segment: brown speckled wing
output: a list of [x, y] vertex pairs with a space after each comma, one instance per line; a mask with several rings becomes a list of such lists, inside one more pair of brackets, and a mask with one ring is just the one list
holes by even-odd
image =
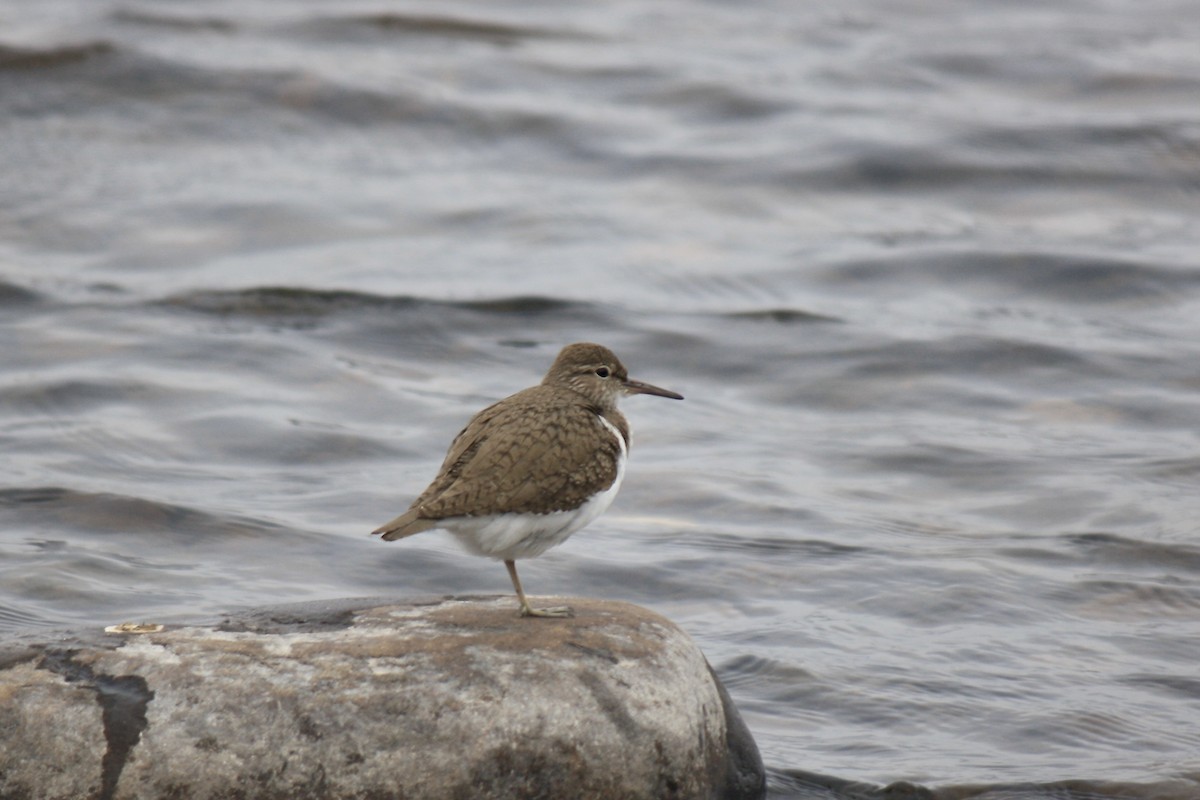
[[[620, 447], [614, 436], [599, 420], [597, 410], [581, 395], [566, 388], [539, 385], [518, 393], [479, 412], [454, 440], [438, 477], [413, 504], [422, 519], [434, 519], [502, 513], [540, 513], [575, 509], [598, 491], [609, 488], [616, 478]], [[619, 414], [614, 421], [623, 434], [627, 426]]]

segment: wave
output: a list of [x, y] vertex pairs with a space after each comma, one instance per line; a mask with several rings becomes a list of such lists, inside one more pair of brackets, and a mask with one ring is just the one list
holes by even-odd
[[22, 306], [35, 305], [43, 301], [42, 295], [24, 287], [11, 283], [0, 281], [0, 307], [10, 308]]
[[285, 531], [290, 538], [298, 533], [275, 523], [243, 516], [213, 514], [190, 507], [136, 496], [103, 492], [86, 492], [58, 486], [0, 488], [0, 509], [20, 517], [23, 513], [36, 515], [39, 529], [71, 529], [94, 533], [150, 534], [186, 537], [191, 540], [201, 537], [239, 537], [276, 536]]
[[997, 289], [1028, 297], [1077, 304], [1100, 304], [1147, 300], [1167, 301], [1200, 289], [1200, 273], [1183, 264], [1156, 263], [1091, 254], [1018, 250], [1010, 252], [950, 251], [909, 251], [891, 256], [850, 261], [826, 269], [825, 279], [835, 284], [854, 285], [887, 284], [893, 291], [897, 285], [910, 287], [915, 283], [934, 284], [962, 289], [978, 289], [993, 295]]
[[94, 61], [101, 57], [113, 53], [117, 48], [112, 42], [98, 40], [71, 45], [62, 45], [43, 47], [18, 47], [0, 44], [0, 70], [22, 70], [45, 69]]
[[423, 309], [441, 310], [450, 309], [488, 314], [511, 314], [525, 316], [560, 315], [566, 316], [593, 315], [601, 309], [598, 305], [537, 295], [519, 295], [487, 299], [455, 301], [435, 300], [406, 295], [385, 295], [344, 290], [324, 290], [275, 286], [232, 290], [204, 290], [177, 294], [156, 302], [161, 306], [205, 314], [252, 317], [299, 317], [314, 318], [364, 312], [406, 312]]
[[884, 787], [801, 770], [768, 769], [769, 796], [775, 800], [862, 800], [869, 798], [904, 800], [1195, 800], [1200, 789], [1200, 780], [1187, 777], [1178, 780], [1147, 783], [1071, 780], [1042, 783], [1018, 783], [963, 785], [929, 788], [902, 781]]
[[334, 38], [352, 37], [367, 31], [389, 35], [405, 35], [475, 41], [503, 45], [512, 45], [527, 39], [580, 39], [584, 36], [576, 31], [487, 19], [424, 13], [382, 12], [323, 17], [298, 24], [294, 28], [317, 36], [324, 42]]

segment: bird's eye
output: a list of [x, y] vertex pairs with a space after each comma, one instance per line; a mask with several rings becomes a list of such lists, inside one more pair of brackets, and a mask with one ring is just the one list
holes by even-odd
[[595, 370], [595, 374], [601, 378], [608, 378], [610, 375], [610, 370], [606, 367], [600, 367]]

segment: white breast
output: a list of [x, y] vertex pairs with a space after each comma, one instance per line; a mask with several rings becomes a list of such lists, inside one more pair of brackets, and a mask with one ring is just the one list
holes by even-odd
[[623, 480], [627, 458], [627, 446], [618, 429], [602, 417], [597, 417], [616, 439], [620, 447], [615, 478], [609, 488], [595, 495], [576, 509], [539, 514], [497, 514], [473, 517], [461, 517], [443, 520], [440, 526], [453, 534], [471, 553], [505, 560], [514, 560], [534, 557], [564, 542], [570, 535], [588, 525], [607, 509], [615, 497]]

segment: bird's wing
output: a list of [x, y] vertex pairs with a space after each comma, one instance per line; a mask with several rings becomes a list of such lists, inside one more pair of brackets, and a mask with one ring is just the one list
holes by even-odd
[[[439, 477], [414, 505], [420, 519], [432, 519], [500, 513], [536, 513], [546, 510], [571, 510], [586, 501], [597, 489], [608, 488], [615, 479], [621, 447], [585, 400], [568, 395], [554, 398], [555, 402], [546, 402], [545, 392], [556, 391], [550, 387], [534, 387], [480, 412], [455, 440]], [[589, 447], [571, 446], [581, 437], [595, 444]]]
[[420, 518], [419, 508], [410, 508], [408, 511], [372, 531], [372, 535], [381, 535], [384, 540], [391, 541], [409, 536], [434, 527], [434, 522]]

